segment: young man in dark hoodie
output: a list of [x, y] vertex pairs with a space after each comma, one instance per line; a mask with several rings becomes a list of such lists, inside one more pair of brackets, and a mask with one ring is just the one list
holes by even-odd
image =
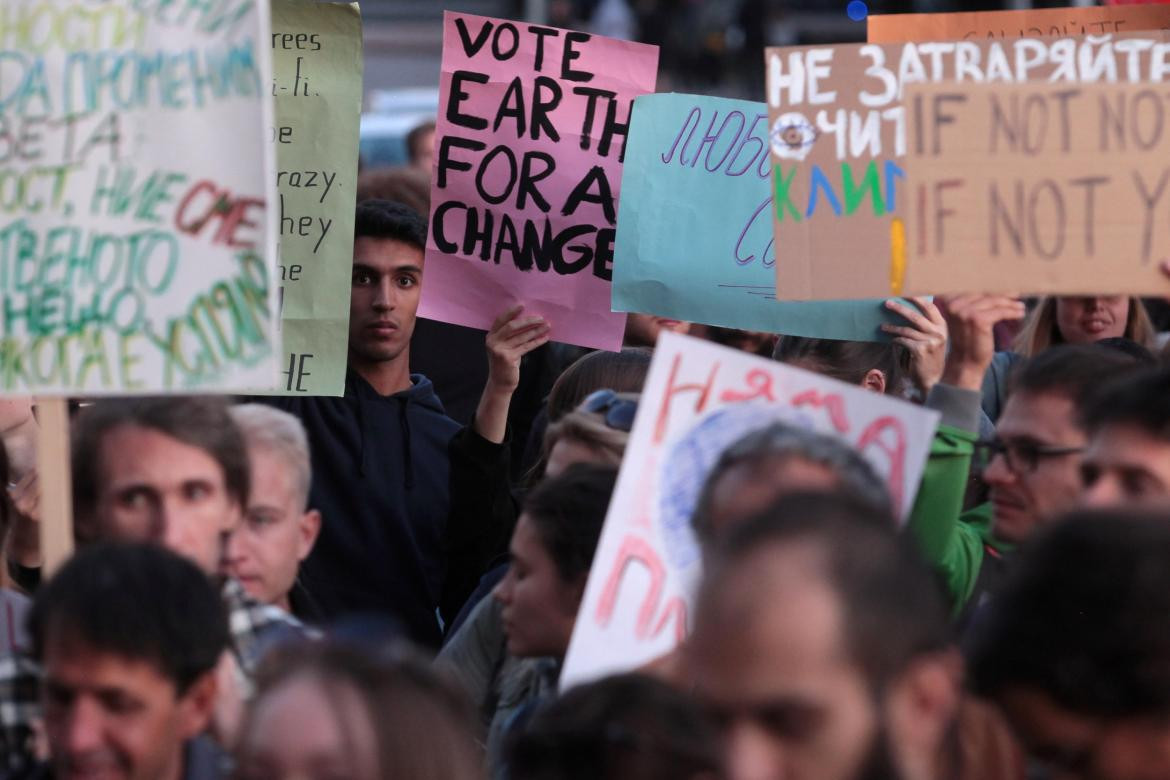
[[[469, 431], [447, 417], [429, 379], [409, 373], [409, 347], [420, 298], [426, 236], [426, 220], [404, 205], [382, 200], [366, 200], [357, 206], [355, 233], [347, 375], [343, 398], [293, 397], [264, 399], [300, 417], [308, 434], [312, 456], [310, 506], [323, 514], [319, 539], [301, 571], [304, 584], [327, 620], [349, 614], [384, 615], [398, 620], [415, 641], [436, 647], [442, 635], [436, 609], [457, 610], [467, 593], [453, 594], [449, 584], [453, 579], [476, 581], [496, 539], [505, 539], [509, 530], [475, 527], [470, 518], [471, 507], [452, 491], [452, 459], [469, 454], [480, 460], [492, 458], [505, 436], [480, 436], [485, 421], [477, 420]], [[513, 308], [491, 335], [506, 331], [512, 345], [525, 342], [510, 358], [518, 373], [519, 356], [547, 341], [547, 329], [539, 318], [521, 318]], [[493, 358], [485, 399], [493, 392], [493, 381], [499, 376], [497, 354]], [[506, 388], [501, 420], [505, 420], [512, 388]], [[480, 505], [481, 518], [487, 523], [488, 506]]]

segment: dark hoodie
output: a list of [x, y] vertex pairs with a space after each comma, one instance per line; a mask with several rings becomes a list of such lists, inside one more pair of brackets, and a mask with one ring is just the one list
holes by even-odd
[[312, 552], [301, 568], [301, 580], [327, 620], [355, 613], [376, 613], [399, 620], [418, 642], [437, 647], [441, 631], [436, 616], [446, 573], [445, 537], [450, 506], [448, 445], [461, 426], [447, 417], [430, 381], [421, 375], [411, 375], [412, 388], [385, 398], [353, 370], [347, 373], [344, 397], [283, 397], [264, 400], [299, 417], [309, 436], [313, 474], [309, 504], [323, 514], [321, 532]]

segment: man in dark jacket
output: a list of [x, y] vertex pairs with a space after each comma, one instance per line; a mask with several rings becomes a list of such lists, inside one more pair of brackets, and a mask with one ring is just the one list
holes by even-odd
[[82, 776], [123, 777], [144, 780], [212, 780], [223, 776], [223, 755], [203, 734], [211, 721], [218, 694], [216, 668], [229, 642], [228, 620], [223, 601], [210, 580], [193, 562], [154, 544], [93, 546], [78, 553], [37, 593], [30, 622], [35, 652], [44, 669], [44, 730], [51, 760], [18, 777], [45, 779]]
[[451, 506], [449, 445], [461, 427], [447, 416], [428, 378], [409, 372], [409, 347], [421, 291], [426, 223], [416, 212], [398, 203], [369, 199], [358, 205], [356, 214], [347, 376], [343, 398], [291, 397], [266, 400], [300, 417], [308, 434], [312, 456], [311, 507], [322, 512], [320, 539], [301, 570], [304, 584], [327, 619], [358, 613], [388, 616], [400, 622], [417, 642], [437, 646], [441, 630], [436, 614], [449, 567], [461, 565], [449, 555], [448, 520]]

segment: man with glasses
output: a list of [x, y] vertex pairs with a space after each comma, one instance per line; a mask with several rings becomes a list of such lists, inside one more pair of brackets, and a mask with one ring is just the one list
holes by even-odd
[[1089, 398], [1104, 380], [1135, 369], [1135, 359], [1115, 349], [1093, 345], [1064, 345], [1047, 350], [1023, 364], [1010, 379], [1008, 400], [997, 424], [995, 440], [978, 448], [985, 464], [983, 480], [990, 488], [993, 519], [992, 531], [995, 541], [1017, 544], [1027, 540], [1038, 527], [1077, 504], [1081, 491], [1081, 467], [1089, 436], [1080, 419]]
[[1081, 419], [1082, 411], [1103, 379], [1135, 371], [1138, 359], [1118, 349], [1100, 345], [1060, 345], [1020, 364], [1009, 380], [1009, 395], [996, 427], [995, 439], [977, 444], [974, 466], [990, 489], [990, 502], [962, 515], [959, 525], [982, 536], [982, 545], [964, 569], [966, 598], [958, 600], [958, 624], [967, 636], [979, 634], [980, 609], [998, 589], [1012, 565], [1011, 549], [1032, 537], [1037, 530], [1077, 504], [1081, 494], [1081, 465], [1089, 438]]
[[[983, 599], [996, 590], [1009, 562], [1007, 556], [1012, 546], [1027, 539], [1039, 525], [1072, 506], [1080, 495], [1080, 464], [1088, 440], [1079, 415], [1089, 395], [1104, 379], [1136, 368], [1137, 358], [1122, 351], [1098, 345], [1056, 347], [1020, 364], [1012, 377], [1009, 396], [994, 436], [976, 445], [971, 462], [975, 423], [952, 414], [951, 429], [939, 429], [945, 448], [932, 454], [909, 528], [927, 557], [947, 582], [959, 624], [966, 625]], [[943, 390], [960, 406], [971, 403], [964, 395], [977, 395], [994, 352], [993, 326], [1001, 320], [1018, 318], [1022, 312], [1017, 301], [999, 296], [961, 296], [946, 303], [950, 345], [941, 382], [931, 392], [932, 399]], [[962, 510], [964, 489], [970, 464], [990, 488], [991, 500], [966, 512]]]

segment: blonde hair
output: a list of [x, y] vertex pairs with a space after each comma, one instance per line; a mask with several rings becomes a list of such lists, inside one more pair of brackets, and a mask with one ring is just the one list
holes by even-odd
[[260, 448], [280, 458], [290, 470], [293, 488], [300, 507], [307, 508], [311, 479], [311, 459], [307, 434], [300, 420], [293, 415], [265, 404], [250, 403], [235, 406], [230, 409], [231, 416], [243, 435], [247, 446]]
[[[1056, 310], [1058, 298], [1054, 296], [1045, 296], [1040, 298], [1035, 306], [1025, 319], [1021, 329], [1013, 344], [1015, 351], [1025, 357], [1032, 357], [1052, 346], [1065, 342], [1057, 323]], [[1123, 336], [1151, 350], [1155, 345], [1155, 330], [1144, 306], [1138, 298], [1131, 296], [1128, 300], [1127, 321]]]
[[[586, 447], [599, 456], [598, 463], [604, 465], [620, 466], [631, 433], [610, 427], [605, 421], [603, 414], [588, 412], [579, 406], [555, 422], [549, 424], [544, 437], [541, 459], [529, 475], [529, 481], [532, 485], [542, 477], [550, 454], [557, 442], [563, 439], [569, 439]], [[615, 393], [615, 399], [637, 403], [640, 397], [639, 393]]]

